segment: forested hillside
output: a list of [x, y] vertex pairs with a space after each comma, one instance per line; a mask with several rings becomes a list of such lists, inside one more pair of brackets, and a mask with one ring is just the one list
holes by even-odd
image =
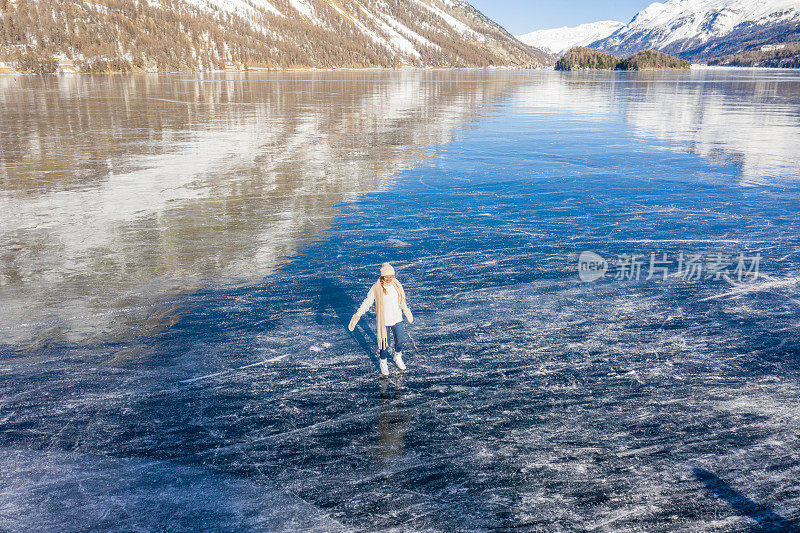
[[681, 70], [690, 68], [690, 64], [688, 61], [678, 58], [653, 50], [646, 50], [637, 53], [621, 61], [615, 68], [619, 70]]
[[643, 51], [635, 54], [630, 57], [623, 59], [585, 47], [576, 47], [567, 51], [556, 63], [556, 70], [665, 70], [690, 69], [690, 62], [652, 50]]
[[568, 71], [573, 70], [591, 69], [592, 70], [613, 70], [620, 61], [620, 58], [585, 47], [575, 47], [570, 49], [556, 62], [555, 69]]
[[31, 1], [0, 0], [0, 60], [24, 72], [52, 72], [67, 59], [80, 71], [181, 71], [259, 68], [334, 67], [440, 67], [541, 66], [548, 55], [521, 43], [465, 2], [446, 0], [269, 0], [157, 0], [45, 0]]
[[709, 65], [726, 66], [763, 67], [776, 68], [800, 68], [800, 43], [786, 43], [782, 44], [764, 47], [764, 50], [754, 50], [742, 52], [713, 59], [708, 61]]

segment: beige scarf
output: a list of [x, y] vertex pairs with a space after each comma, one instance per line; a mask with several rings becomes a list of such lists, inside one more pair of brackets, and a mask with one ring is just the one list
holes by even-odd
[[[373, 287], [375, 294], [375, 299], [377, 322], [377, 337], [379, 349], [383, 349], [388, 347], [388, 342], [384, 318], [383, 293], [380, 277]], [[391, 283], [398, 293], [398, 302], [401, 310], [406, 306], [404, 289], [396, 277]]]

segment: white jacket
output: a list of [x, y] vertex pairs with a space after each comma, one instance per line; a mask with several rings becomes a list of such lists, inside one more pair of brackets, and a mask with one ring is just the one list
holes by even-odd
[[[383, 294], [384, 312], [384, 320], [385, 326], [392, 326], [402, 321], [402, 317], [397, 290], [392, 285], [388, 284], [385, 287], [387, 292]], [[371, 308], [375, 300], [374, 291], [371, 286], [367, 295], [356, 312], [357, 316], [361, 316]], [[407, 305], [402, 311], [408, 311]]]

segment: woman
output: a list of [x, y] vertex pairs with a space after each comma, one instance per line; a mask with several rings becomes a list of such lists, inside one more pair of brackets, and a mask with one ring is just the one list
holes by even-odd
[[389, 376], [387, 357], [388, 351], [388, 338], [390, 329], [394, 337], [394, 353], [393, 360], [396, 366], [403, 372], [406, 368], [402, 356], [402, 339], [403, 331], [401, 309], [409, 323], [413, 323], [413, 315], [407, 306], [403, 287], [395, 277], [395, 269], [386, 261], [380, 268], [380, 277], [370, 289], [367, 296], [351, 319], [348, 328], [352, 332], [360, 318], [375, 302], [377, 321], [377, 336], [379, 351], [379, 363], [381, 376]]

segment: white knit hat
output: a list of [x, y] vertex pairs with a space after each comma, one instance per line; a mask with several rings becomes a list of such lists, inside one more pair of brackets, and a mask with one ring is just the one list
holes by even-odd
[[381, 267], [380, 271], [380, 275], [383, 276], [391, 275], [395, 275], [395, 271], [391, 264], [387, 262], [384, 262]]

